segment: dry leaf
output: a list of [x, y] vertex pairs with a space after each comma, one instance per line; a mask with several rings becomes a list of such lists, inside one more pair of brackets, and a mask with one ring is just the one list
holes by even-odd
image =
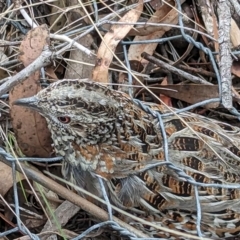
[[233, 47], [239, 47], [240, 45], [240, 31], [236, 23], [232, 18], [231, 20], [231, 30], [230, 34], [231, 42]]
[[162, 0], [151, 0], [149, 3], [154, 10], [156, 10], [161, 9], [159, 8], [163, 5]]
[[[102, 41], [97, 54], [97, 58], [95, 67], [93, 71], [92, 78], [95, 81], [104, 83], [108, 82], [108, 70], [113, 58], [113, 54], [118, 44], [127, 34], [133, 27], [133, 25], [113, 25], [110, 30], [104, 37], [103, 41]], [[143, 0], [139, 0], [139, 4], [136, 8], [131, 10], [124, 15], [119, 21], [120, 22], [133, 23], [137, 22], [143, 10]]]
[[[59, 224], [62, 226], [64, 226], [69, 220], [72, 217], [80, 210], [80, 208], [74, 204], [69, 202], [70, 201], [65, 201], [55, 210], [54, 215], [57, 219]], [[45, 225], [43, 229], [42, 228], [42, 233], [47, 232], [45, 231], [50, 231], [54, 232], [58, 230], [58, 226], [55, 226], [52, 221], [48, 221]], [[44, 236], [40, 239], [45, 240], [48, 238]]]
[[[79, 3], [79, 0], [65, 0], [66, 6], [68, 7], [68, 11], [66, 12], [68, 21], [71, 23], [76, 22], [80, 27], [80, 25], [82, 26], [91, 25], [91, 22], [89, 18], [86, 14], [86, 13]], [[101, 19], [100, 15], [99, 18], [100, 19]]]
[[57, 32], [64, 27], [67, 21], [65, 14], [63, 14], [63, 12], [66, 7], [66, 0], [60, 0], [52, 2], [51, 14], [49, 18], [49, 24], [51, 27], [51, 31], [53, 32]]
[[[20, 84], [13, 88], [9, 95], [10, 104], [11, 108], [11, 115], [14, 132], [15, 132], [19, 147], [26, 156], [30, 156], [49, 157], [51, 153], [52, 149], [51, 144], [51, 138], [50, 133], [47, 127], [46, 120], [35, 111], [25, 108], [13, 105], [12, 104], [16, 99], [32, 96], [42, 89], [39, 81], [40, 75], [39, 71], [37, 71], [21, 84]], [[34, 29], [30, 31], [22, 42], [20, 46], [20, 51], [21, 53], [19, 57], [25, 67], [31, 63], [40, 55], [42, 51], [44, 46], [49, 43], [49, 34], [46, 25], [44, 25]]]
[[[171, 98], [170, 97], [163, 94], [160, 94], [160, 98], [162, 102], [163, 101], [167, 106], [173, 107], [172, 106]], [[167, 84], [167, 77], [165, 77], [161, 84], [161, 86], [166, 86]]]
[[[68, 61], [67, 62], [68, 66], [66, 67], [65, 78], [67, 79], [86, 78], [90, 78], [95, 64], [95, 56], [89, 56], [87, 55], [83, 52], [78, 49], [74, 49], [70, 51], [70, 56]], [[76, 24], [79, 25], [85, 26], [91, 24], [90, 20], [89, 19], [84, 11], [80, 6], [77, 0], [69, 0], [71, 1], [66, 1], [67, 6], [70, 8], [74, 6], [71, 10], [66, 13], [69, 22], [73, 23], [77, 23], [72, 25], [74, 28]], [[76, 41], [85, 47], [89, 49], [93, 46], [94, 40], [91, 34], [88, 34]], [[76, 37], [72, 34], [72, 38]], [[76, 5], [79, 5], [79, 7], [76, 8]]]
[[[173, 98], [181, 100], [191, 104], [193, 104], [206, 100], [213, 98], [218, 98], [219, 96], [218, 90], [218, 86], [214, 85], [193, 84], [177, 85], [165, 85], [165, 86], [157, 84], [151, 85], [152, 88], [149, 89], [156, 94], [163, 94]], [[214, 103], [209, 103], [208, 106], [210, 108], [215, 108], [219, 105], [219, 101]], [[160, 89], [155, 89], [158, 88]]]
[[[5, 55], [3, 51], [5, 49], [1, 48], [0, 49], [0, 62], [1, 64], [5, 63], [9, 61], [9, 58]], [[8, 75], [7, 70], [6, 72], [2, 66], [0, 69], [0, 79], [5, 79], [3, 78], [8, 77]]]
[[[83, 52], [77, 49], [76, 50], [72, 50], [70, 53], [70, 57], [68, 62], [68, 66], [65, 73], [65, 78], [67, 79], [86, 78], [90, 78], [92, 73], [93, 68], [95, 61], [95, 57], [93, 56], [89, 57]], [[89, 34], [77, 41], [82, 45], [89, 49], [90, 49], [91, 46], [94, 40], [90, 34]]]
[[239, 62], [235, 62], [235, 60], [232, 65], [231, 72], [235, 75], [239, 77], [240, 77], [240, 66]]
[[[12, 168], [2, 162], [0, 162], [0, 195], [5, 196], [5, 195], [8, 191], [13, 185], [12, 172]], [[23, 175], [22, 174], [18, 174], [17, 181], [24, 179]]]

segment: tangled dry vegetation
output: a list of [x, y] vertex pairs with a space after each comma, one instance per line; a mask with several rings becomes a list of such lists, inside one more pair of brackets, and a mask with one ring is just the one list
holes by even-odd
[[[108, 225], [109, 209], [102, 209], [77, 195], [73, 190], [68, 190], [60, 172], [61, 159], [54, 155], [51, 143], [51, 138], [44, 119], [35, 112], [11, 105], [17, 99], [34, 95], [50, 83], [62, 79], [90, 78], [95, 81], [111, 86], [144, 101], [162, 102], [169, 106], [181, 108], [193, 105], [192, 111], [237, 125], [239, 117], [238, 111], [240, 98], [238, 93], [240, 72], [238, 67], [240, 32], [240, 0], [221, 1], [195, 0], [124, 0], [112, 1], [44, 0], [8, 1], [0, 0], [0, 35], [0, 107], [1, 111], [0, 180], [0, 239], [44, 239], [67, 239], [79, 236], [83, 238], [102, 239], [145, 238], [149, 235], [142, 231], [143, 225], [149, 230], [154, 229], [154, 225], [150, 225], [137, 216], [129, 221], [129, 216], [116, 215]], [[90, 231], [90, 227], [102, 222], [105, 228], [97, 228]], [[199, 239], [195, 236], [190, 239]], [[51, 158], [51, 162], [46, 158]]]

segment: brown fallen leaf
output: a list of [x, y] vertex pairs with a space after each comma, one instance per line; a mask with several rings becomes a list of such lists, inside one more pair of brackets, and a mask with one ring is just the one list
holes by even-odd
[[[66, 224], [69, 220], [71, 218], [80, 210], [80, 208], [74, 204], [70, 202], [65, 200], [61, 205], [59, 205], [57, 209], [54, 209], [54, 215], [57, 220], [57, 223], [62, 226], [65, 226]], [[55, 232], [58, 230], [59, 230], [59, 226], [56, 226], [52, 220], [48, 220], [48, 221], [43, 228], [41, 232], [42, 233], [50, 231]], [[44, 236], [40, 239], [44, 240], [47, 240], [49, 236], [47, 235], [48, 236]]]
[[240, 66], [239, 62], [235, 61], [234, 61], [231, 68], [231, 72], [238, 77], [240, 77]]
[[[30, 97], [34, 95], [41, 90], [40, 82], [39, 80], [41, 72], [37, 71], [21, 84], [19, 84], [10, 91], [9, 96], [9, 101], [11, 108], [11, 113], [10, 111], [14, 132], [15, 132], [18, 144], [22, 152], [27, 156], [49, 157], [52, 151], [51, 142], [51, 138], [49, 130], [48, 131], [46, 120], [36, 112], [29, 109], [17, 106], [11, 104], [16, 100], [20, 98]], [[22, 42], [19, 49], [20, 50], [20, 54], [19, 58], [25, 67], [34, 61], [41, 53], [45, 45], [49, 44], [49, 33], [46, 25], [43, 25], [30, 31]]]
[[154, 10], [158, 10], [163, 4], [164, 3], [160, 0], [151, 0], [149, 3]]
[[[170, 97], [184, 101], [188, 103], [193, 104], [206, 100], [213, 98], [217, 98], [219, 97], [218, 86], [214, 85], [194, 84], [176, 85], [165, 85], [155, 84], [150, 87], [149, 87], [152, 92], [156, 94], [163, 94]], [[219, 105], [219, 101], [214, 103], [210, 103], [208, 104], [208, 108], [215, 108]], [[141, 90], [145, 92], [145, 89]]]
[[[108, 81], [108, 70], [113, 58], [113, 54], [118, 44], [127, 34], [133, 27], [132, 23], [129, 25], [113, 25], [108, 33], [104, 36], [103, 41], [102, 41], [97, 54], [97, 58], [95, 67], [93, 71], [92, 78], [93, 80], [98, 82], [107, 83]], [[131, 10], [124, 15], [119, 21], [120, 22], [133, 23], [137, 22], [143, 10], [143, 0], [139, 0], [138, 4], [136, 8]]]
[[[167, 106], [172, 107], [172, 102], [170, 97], [163, 94], [160, 94], [160, 100], [164, 102]], [[163, 86], [167, 86], [167, 77], [165, 77], [163, 81], [162, 81], [160, 85]]]
[[[13, 185], [12, 170], [12, 168], [2, 162], [0, 162], [0, 195], [5, 196], [5, 195]], [[25, 178], [23, 176], [22, 174], [18, 174], [18, 176], [16, 180], [19, 181]]]
[[[68, 79], [72, 79], [81, 78], [79, 79], [87, 78], [91, 77], [92, 72], [95, 61], [95, 56], [88, 56], [83, 52], [77, 49], [75, 49], [70, 52], [70, 55], [67, 68], [65, 74], [65, 78]], [[94, 42], [93, 38], [90, 34], [85, 36], [76, 42], [81, 42], [81, 44], [89, 49], [90, 49], [93, 42]]]
[[235, 19], [231, 19], [231, 30], [230, 34], [232, 46], [234, 48], [239, 46], [240, 44], [240, 30], [238, 26], [234, 20]]

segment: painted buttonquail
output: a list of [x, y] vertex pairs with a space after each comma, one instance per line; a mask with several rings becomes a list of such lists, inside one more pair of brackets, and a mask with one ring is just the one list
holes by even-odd
[[[97, 83], [86, 80], [63, 80], [52, 84], [32, 97], [18, 100], [15, 104], [25, 106], [36, 110], [46, 118], [52, 137], [56, 153], [64, 157], [62, 172], [65, 178], [97, 195], [102, 196], [97, 177], [100, 176], [104, 179], [109, 197], [113, 204], [123, 208], [139, 208], [159, 216], [161, 225], [170, 228], [189, 233], [196, 234], [196, 197], [193, 185], [185, 179], [179, 175], [177, 171], [165, 164], [164, 151], [164, 143], [158, 118], [144, 111], [124, 94]], [[162, 118], [167, 139], [169, 161], [178, 169], [180, 169], [197, 182], [201, 184], [215, 184], [219, 187], [207, 186], [199, 186], [198, 191], [201, 208], [201, 230], [204, 236], [214, 238], [222, 238], [240, 235], [240, 129], [232, 126], [191, 113], [187, 112]], [[169, 110], [159, 105], [149, 104], [151, 108], [161, 114], [169, 112]], [[165, 238], [175, 239], [166, 233]], [[227, 185], [231, 188], [223, 188], [222, 185]], [[239, 190], [235, 187], [239, 183]]]

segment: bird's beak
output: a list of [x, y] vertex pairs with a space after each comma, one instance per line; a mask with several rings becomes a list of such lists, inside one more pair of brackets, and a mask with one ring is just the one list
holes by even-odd
[[39, 102], [37, 97], [35, 96], [33, 96], [31, 97], [19, 99], [13, 102], [13, 105], [23, 106], [29, 108], [36, 109], [36, 111], [39, 107], [38, 106], [38, 102]]

